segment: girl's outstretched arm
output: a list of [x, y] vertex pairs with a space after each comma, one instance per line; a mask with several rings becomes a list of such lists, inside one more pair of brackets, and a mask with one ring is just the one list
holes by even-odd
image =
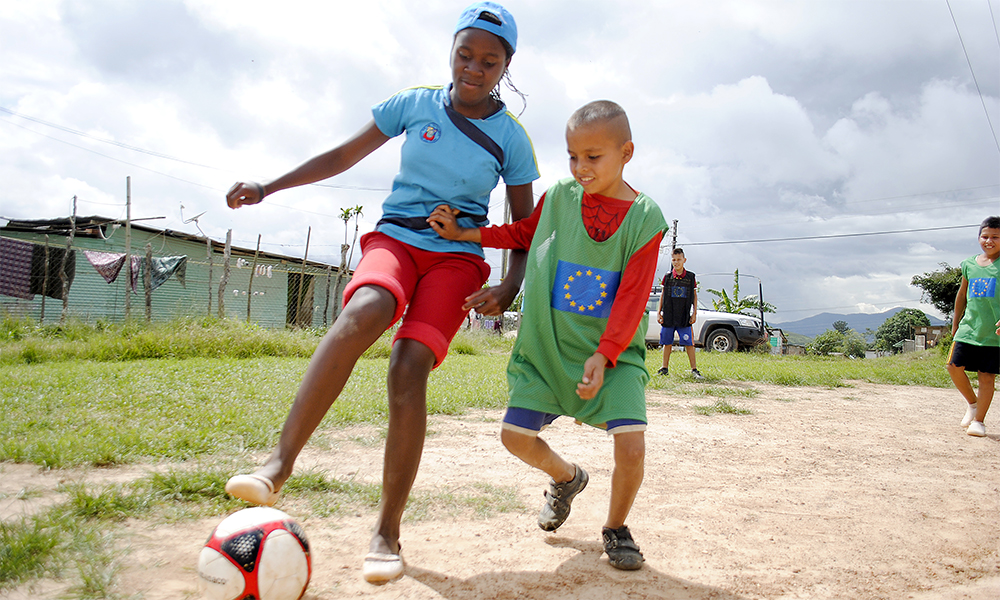
[[353, 136], [333, 149], [310, 159], [301, 165], [271, 181], [263, 184], [251, 182], [238, 182], [227, 193], [227, 204], [234, 209], [244, 205], [259, 203], [266, 196], [281, 190], [317, 182], [344, 172], [385, 143], [390, 138], [380, 131], [372, 119]]

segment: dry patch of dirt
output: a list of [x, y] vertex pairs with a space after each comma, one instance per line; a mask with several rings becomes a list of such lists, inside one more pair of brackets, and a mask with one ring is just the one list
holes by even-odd
[[[498, 410], [432, 420], [415, 491], [460, 493], [476, 482], [515, 487], [528, 510], [482, 518], [446, 516], [403, 524], [405, 577], [384, 586], [372, 586], [361, 580], [360, 569], [375, 515], [370, 511], [334, 518], [302, 519], [312, 546], [314, 570], [306, 600], [345, 598], [604, 600], [611, 598], [660, 599], [942, 599], [1000, 598], [1000, 435], [974, 439], [961, 430], [962, 400], [954, 390], [856, 383], [847, 389], [793, 388], [752, 384], [756, 397], [727, 400], [753, 414], [696, 415], [693, 405], [711, 405], [715, 399], [669, 396], [649, 391], [646, 476], [628, 523], [648, 562], [640, 572], [616, 572], [602, 555], [600, 531], [608, 505], [612, 442], [605, 433], [561, 419], [544, 434], [553, 448], [589, 469], [591, 484], [574, 502], [572, 517], [553, 535], [539, 530], [534, 520], [547, 479], [507, 454], [498, 441]], [[131, 521], [123, 537], [129, 546], [122, 575], [123, 590], [149, 600], [197, 598], [194, 567], [199, 549], [219, 518], [171, 525]], [[60, 480], [119, 481], [143, 475], [143, 469], [42, 472], [32, 466], [5, 464], [0, 465], [0, 518], [27, 513], [61, 500], [55, 490]], [[330, 436], [305, 452], [299, 466], [323, 469], [332, 477], [378, 482], [381, 473], [382, 445], [364, 442], [374, 431], [357, 429]], [[11, 591], [7, 598], [57, 598], [64, 585], [43, 581], [33, 588]], [[296, 498], [283, 498], [277, 506], [296, 515]]]

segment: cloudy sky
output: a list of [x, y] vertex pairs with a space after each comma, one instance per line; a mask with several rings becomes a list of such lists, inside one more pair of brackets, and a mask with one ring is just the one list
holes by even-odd
[[[756, 292], [759, 277], [766, 299], [779, 307], [774, 322], [797, 320], [821, 312], [878, 312], [902, 305], [934, 313], [909, 283], [911, 277], [978, 253], [975, 224], [1000, 210], [1000, 53], [999, 0], [914, 0], [558, 1], [506, 1], [519, 24], [519, 46], [510, 68], [514, 82], [527, 96], [526, 106], [510, 91], [503, 95], [532, 137], [541, 172], [535, 195], [568, 174], [563, 129], [570, 112], [592, 99], [615, 99], [630, 115], [637, 150], [625, 179], [657, 201], [668, 221], [678, 220], [677, 240], [705, 289], [732, 286], [732, 271], [741, 270], [743, 292]], [[126, 177], [131, 176], [133, 218], [166, 217], [146, 224], [197, 234], [193, 215], [204, 232], [220, 241], [231, 228], [236, 245], [253, 248], [260, 233], [266, 250], [301, 258], [312, 225], [309, 258], [337, 263], [345, 234], [340, 210], [362, 205], [361, 233], [372, 230], [398, 164], [398, 140], [392, 141], [345, 174], [317, 185], [281, 192], [259, 206], [230, 211], [223, 194], [238, 179], [269, 179], [346, 139], [369, 120], [371, 105], [410, 85], [447, 83], [453, 26], [466, 1], [370, 0], [366, 2], [215, 0], [0, 0], [0, 217], [23, 219], [67, 217], [78, 198], [78, 214], [125, 218]], [[502, 186], [493, 196], [492, 219], [503, 218]], [[669, 236], [658, 271], [669, 267]], [[499, 277], [499, 256], [490, 254], [495, 280]]]

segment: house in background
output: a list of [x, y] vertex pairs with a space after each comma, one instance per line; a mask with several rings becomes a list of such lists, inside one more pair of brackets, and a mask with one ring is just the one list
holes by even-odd
[[946, 325], [938, 326], [913, 326], [914, 346], [916, 350], [921, 350], [931, 348], [937, 345], [943, 336], [950, 328]]
[[[159, 229], [132, 222], [130, 229], [130, 255], [139, 257], [139, 268], [144, 264], [148, 247], [155, 260], [173, 257], [184, 266], [151, 292], [150, 319], [162, 322], [181, 317], [218, 316], [220, 299], [225, 317], [246, 320], [268, 327], [328, 327], [339, 310], [339, 300], [351, 274], [348, 270], [338, 279], [339, 268], [325, 263], [232, 246], [227, 266], [225, 243], [176, 231]], [[0, 253], [34, 244], [35, 256], [66, 254], [72, 270], [66, 300], [67, 316], [86, 321], [124, 321], [131, 269], [125, 265], [110, 284], [87, 257], [114, 257], [126, 252], [126, 230], [121, 220], [95, 216], [75, 218], [75, 228], [69, 218], [42, 220], [10, 220], [0, 230]], [[58, 278], [59, 261], [35, 261], [32, 285], [36, 292], [40, 278], [49, 283], [45, 294], [0, 295], [0, 313], [29, 318], [46, 323], [59, 321], [62, 311], [62, 295]], [[145, 319], [146, 313], [145, 277], [140, 276], [130, 299], [130, 319]], [[2, 282], [9, 281], [14, 262], [0, 255], [0, 293], [9, 294]], [[38, 271], [41, 264], [49, 274], [46, 279]], [[72, 231], [69, 254], [65, 252]]]

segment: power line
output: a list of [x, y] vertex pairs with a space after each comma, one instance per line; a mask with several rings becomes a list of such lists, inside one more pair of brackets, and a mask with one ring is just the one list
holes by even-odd
[[732, 244], [759, 243], [812, 240], [856, 237], [921, 232], [969, 228], [978, 228], [980, 224], [973, 224], [971, 225], [949, 226], [945, 227], [925, 228], [903, 230], [826, 235], [763, 239], [749, 240], [737, 240], [706, 242], [689, 242], [684, 245], [688, 246], [699, 246]]
[[[998, 140], [997, 135], [993, 127], [985, 101], [976, 77], [956, 19], [949, 0], [945, 0], [954, 24], [964, 53], [975, 85], [978, 93], [992, 134], [999, 153], [1000, 153], [1000, 140]], [[992, 7], [990, 9], [992, 16]]]
[[[99, 137], [65, 126], [20, 113], [0, 106], [0, 112], [8, 114], [68, 133], [131, 151], [188, 165], [222, 172], [233, 173], [233, 171], [191, 161], [117, 141]], [[308, 184], [319, 187], [357, 191], [366, 191], [389, 192], [391, 189], [335, 184], [318, 183]], [[101, 156], [136, 166], [130, 163], [63, 141], [11, 122], [11, 124], [50, 139], [64, 143], [77, 148], [90, 151]], [[183, 181], [204, 187], [206, 186], [181, 179]], [[164, 175], [165, 174], [149, 169], [145, 169], [154, 173]]]

